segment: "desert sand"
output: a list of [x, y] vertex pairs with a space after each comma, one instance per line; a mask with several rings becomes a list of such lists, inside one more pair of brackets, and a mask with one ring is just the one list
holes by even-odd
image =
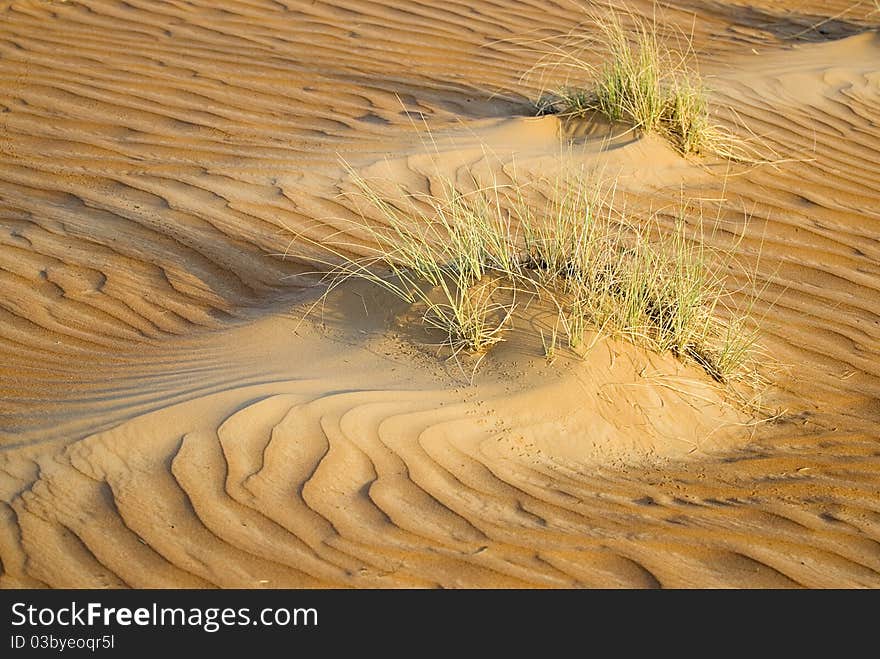
[[[542, 88], [566, 83], [562, 72], [537, 68], [542, 46], [577, 30], [585, 15], [576, 3], [532, 0], [221, 0], [15, 0], [0, 3], [0, 587], [75, 587], [879, 587], [880, 579], [880, 130], [880, 10], [873, 2], [772, 0], [670, 3], [657, 16], [661, 28], [690, 34], [717, 120], [774, 155], [760, 164], [681, 156], [659, 138], [533, 115]], [[766, 360], [762, 418], [726, 404], [723, 391], [695, 365], [601, 336], [583, 359], [565, 354], [548, 364], [534, 335], [517, 329], [471, 373], [456, 360], [443, 360], [401, 321], [407, 310], [366, 285], [342, 285], [313, 309], [322, 291], [301, 235], [316, 240], [346, 232], [352, 171], [412, 190], [430, 191], [439, 178], [534, 176], [575, 164], [612, 171], [629, 204], [646, 207], [700, 198], [725, 227], [713, 240], [730, 243], [758, 283], [754, 307]], [[633, 0], [630, 10], [654, 17], [654, 4]]]

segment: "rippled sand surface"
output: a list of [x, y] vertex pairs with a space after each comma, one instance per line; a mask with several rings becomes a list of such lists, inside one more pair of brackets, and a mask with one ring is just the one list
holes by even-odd
[[[563, 84], [562, 72], [536, 68], [543, 44], [559, 43], [585, 20], [573, 2], [365, 0], [18, 1], [0, 3], [0, 585], [4, 587], [880, 587], [880, 109], [880, 10], [843, 1], [673, 2], [659, 16], [661, 30], [690, 33], [719, 120], [774, 155], [772, 165], [683, 158], [659, 139], [532, 115], [541, 87]], [[763, 424], [724, 403], [723, 394], [701, 370], [616, 340], [601, 339], [584, 360], [565, 357], [548, 366], [537, 339], [521, 330], [485, 359], [472, 382], [402, 329], [403, 309], [368, 288], [341, 287], [307, 316], [317, 296], [309, 243], [350, 232], [352, 176], [379, 178], [411, 191], [433, 191], [445, 177], [463, 181], [547, 175], [567, 162], [611, 171], [634, 209], [699, 198], [724, 227], [712, 240], [736, 247], [738, 260], [757, 277], [755, 308], [767, 357], [765, 406], [780, 416]], [[650, 18], [654, 6], [639, 0], [630, 7]]]

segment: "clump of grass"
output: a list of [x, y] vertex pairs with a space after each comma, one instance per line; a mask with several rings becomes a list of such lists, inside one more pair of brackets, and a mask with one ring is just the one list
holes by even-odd
[[596, 112], [615, 122], [628, 122], [636, 129], [664, 136], [683, 154], [715, 153], [733, 158], [735, 145], [732, 136], [711, 122], [706, 90], [697, 73], [690, 63], [693, 53], [690, 40], [683, 36], [678, 40], [685, 45], [680, 51], [661, 43], [656, 23], [630, 16], [631, 29], [627, 29], [618, 13], [612, 9], [607, 15], [593, 17], [592, 21], [599, 36], [598, 48], [606, 53], [604, 64], [596, 65], [592, 55], [583, 54], [584, 50], [592, 51], [596, 46], [590, 38], [575, 37], [566, 45], [554, 47], [538, 67], [566, 68], [576, 77], [590, 81], [588, 85], [566, 86], [558, 93], [555, 108], [559, 113], [572, 117], [580, 117]]
[[614, 121], [629, 120], [647, 131], [660, 130], [664, 113], [669, 105], [663, 85], [667, 74], [667, 63], [657, 41], [656, 32], [639, 21], [636, 26], [635, 44], [631, 43], [617, 14], [612, 12], [606, 21], [600, 21], [598, 25], [605, 38], [610, 58], [600, 70], [594, 94], [595, 108]]
[[[695, 231], [688, 231], [684, 208], [673, 218], [671, 227], [661, 226], [657, 214], [638, 222], [635, 218], [619, 215], [609, 209], [603, 210], [598, 198], [567, 191], [562, 201], [554, 200], [547, 204], [545, 221], [538, 224], [523, 223], [522, 228], [527, 257], [524, 268], [535, 270], [537, 279], [559, 309], [559, 317], [571, 347], [580, 347], [587, 329], [597, 329], [660, 352], [671, 351], [678, 356], [695, 361], [720, 383], [735, 378], [747, 368], [757, 335], [747, 330], [747, 318], [730, 308], [725, 271], [732, 261], [732, 253], [708, 249], [700, 239], [702, 220], [698, 218]], [[726, 310], [727, 321], [720, 320], [716, 312]]]
[[[442, 333], [443, 341], [455, 355], [464, 350], [480, 354], [504, 339], [518, 308], [516, 300], [528, 297], [548, 300], [558, 315], [550, 339], [540, 332], [545, 356], [551, 363], [557, 354], [557, 328], [561, 327], [570, 348], [582, 347], [587, 330], [624, 338], [659, 352], [670, 352], [699, 364], [720, 383], [737, 378], [748, 369], [756, 335], [746, 332], [746, 319], [726, 304], [729, 294], [723, 273], [731, 257], [708, 250], [680, 213], [671, 227], [661, 226], [659, 215], [640, 220], [613, 211], [614, 186], [589, 186], [569, 177], [551, 182], [541, 204], [534, 204], [534, 188], [520, 184], [478, 186], [466, 194], [444, 181], [442, 195], [384, 195], [366, 180], [351, 171], [358, 197], [367, 203], [378, 223], [359, 216], [347, 233], [363, 235], [369, 243], [364, 257], [349, 256], [354, 244], [304, 239], [323, 251], [332, 288], [353, 277], [372, 282], [406, 303], [423, 308], [423, 325]], [[725, 310], [726, 321], [716, 312]]]
[[[354, 171], [348, 170], [358, 198], [369, 206], [378, 221], [372, 223], [363, 217], [354, 222], [347, 233], [361, 236], [356, 245], [330, 239], [315, 240], [302, 235], [294, 239], [317, 248], [321, 256], [310, 256], [312, 260], [327, 267], [332, 288], [351, 278], [365, 280], [385, 290], [398, 299], [421, 309], [423, 324], [445, 335], [444, 343], [456, 354], [463, 350], [479, 353], [503, 340], [515, 307], [515, 290], [503, 274], [511, 269], [508, 229], [488, 205], [488, 196], [465, 195], [448, 184], [439, 198], [429, 195], [385, 195]], [[354, 248], [367, 254], [361, 257], [349, 256]]]

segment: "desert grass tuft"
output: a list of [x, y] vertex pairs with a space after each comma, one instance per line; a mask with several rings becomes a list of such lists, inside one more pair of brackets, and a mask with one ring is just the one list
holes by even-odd
[[[348, 170], [356, 192], [349, 193], [371, 209], [374, 222], [360, 216], [338, 235], [362, 236], [357, 242], [329, 239], [316, 240], [301, 234], [292, 240], [314, 247], [320, 256], [310, 255], [310, 260], [324, 267], [332, 289], [348, 279], [356, 278], [370, 282], [404, 302], [423, 309], [422, 322], [428, 328], [441, 331], [444, 342], [456, 354], [463, 350], [480, 353], [503, 340], [515, 307], [515, 291], [500, 274], [509, 268], [507, 227], [500, 224], [492, 208], [476, 202], [477, 194], [465, 195], [448, 184], [441, 196], [423, 195], [385, 195], [353, 170]], [[366, 254], [359, 257], [350, 256], [356, 251]], [[482, 194], [481, 199], [485, 203], [490, 197]]]
[[557, 357], [559, 328], [571, 349], [582, 350], [587, 331], [620, 337], [659, 352], [672, 352], [683, 360], [694, 361], [719, 382], [742, 379], [751, 368], [756, 338], [741, 310], [731, 306], [726, 272], [731, 266], [733, 254], [708, 249], [701, 239], [703, 229], [700, 217], [689, 227], [684, 207], [670, 222], [655, 214], [642, 219], [614, 211], [614, 185], [592, 185], [575, 176], [546, 182], [539, 195], [537, 184], [476, 185], [467, 194], [445, 180], [441, 194], [383, 194], [371, 182], [350, 171], [357, 197], [372, 211], [351, 220], [351, 226], [340, 235], [361, 235], [367, 243], [297, 238], [324, 252], [317, 260], [330, 282], [328, 292], [351, 277], [368, 281], [422, 312], [422, 321], [456, 356], [462, 351], [481, 354], [504, 339], [519, 308], [517, 300], [541, 297], [557, 312], [551, 336], [540, 335], [548, 363]]
[[[578, 79], [578, 84], [565, 86], [553, 95], [543, 95], [540, 105], [545, 113], [551, 104], [559, 114], [577, 118], [599, 113], [611, 121], [630, 123], [634, 129], [663, 136], [683, 154], [714, 154], [736, 159], [740, 153], [739, 141], [728, 131], [711, 121], [707, 91], [693, 63], [695, 59], [690, 37], [678, 34], [667, 40], [661, 40], [657, 23], [611, 9], [604, 14], [592, 13], [590, 35], [573, 33], [565, 43], [552, 46], [535, 68], [564, 69], [569, 79]], [[597, 65], [594, 54], [597, 50], [605, 54], [603, 62]]]

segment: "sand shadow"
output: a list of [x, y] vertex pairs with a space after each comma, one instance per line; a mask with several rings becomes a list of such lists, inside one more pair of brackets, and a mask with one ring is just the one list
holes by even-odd
[[701, 11], [708, 15], [717, 17], [730, 24], [727, 31], [735, 31], [739, 27], [761, 30], [782, 41], [797, 42], [823, 42], [841, 39], [870, 30], [872, 26], [848, 20], [841, 16], [831, 18], [824, 16], [794, 12], [779, 13], [752, 6], [741, 6], [718, 2], [702, 3]]

